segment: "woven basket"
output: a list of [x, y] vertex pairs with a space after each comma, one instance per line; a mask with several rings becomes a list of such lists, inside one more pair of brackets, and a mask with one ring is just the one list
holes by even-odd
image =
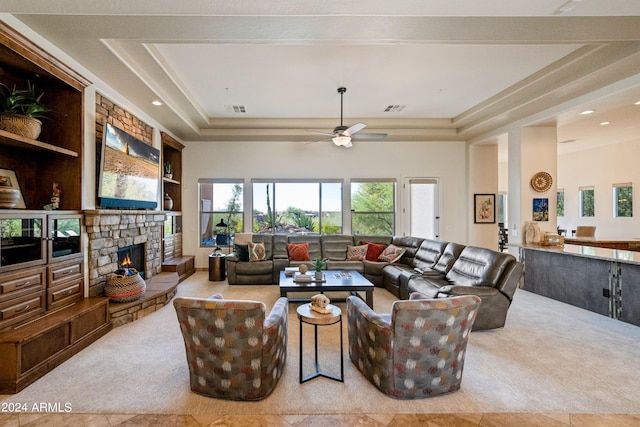
[[42, 122], [39, 120], [34, 118], [16, 114], [6, 113], [0, 113], [0, 129], [4, 130], [11, 133], [35, 140], [40, 136]]
[[129, 302], [134, 301], [142, 297], [146, 290], [146, 284], [144, 280], [136, 270], [135, 274], [131, 275], [112, 274], [108, 276], [104, 290], [105, 296], [109, 297], [112, 302]]

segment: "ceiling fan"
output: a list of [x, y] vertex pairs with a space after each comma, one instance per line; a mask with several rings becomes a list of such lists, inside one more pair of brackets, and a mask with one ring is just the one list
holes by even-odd
[[334, 128], [332, 133], [310, 130], [309, 131], [324, 135], [328, 135], [332, 137], [317, 142], [332, 140], [335, 145], [346, 148], [352, 147], [352, 139], [382, 139], [387, 137], [387, 133], [357, 133], [366, 127], [366, 124], [362, 123], [357, 123], [348, 127], [343, 125], [343, 96], [347, 89], [344, 87], [339, 87], [337, 90], [340, 95], [341, 99], [340, 125]]

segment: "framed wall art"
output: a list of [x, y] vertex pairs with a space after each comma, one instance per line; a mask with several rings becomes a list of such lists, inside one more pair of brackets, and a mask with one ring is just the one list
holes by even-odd
[[8, 169], [0, 169], [0, 208], [12, 208], [25, 209], [26, 207], [15, 171]]
[[495, 202], [496, 198], [495, 194], [474, 194], [474, 223], [488, 223], [492, 224], [495, 223]]
[[549, 221], [549, 205], [548, 198], [533, 198], [533, 221]]

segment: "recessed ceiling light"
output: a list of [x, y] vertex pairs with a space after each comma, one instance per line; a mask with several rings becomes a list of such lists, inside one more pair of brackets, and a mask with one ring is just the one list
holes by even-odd
[[153, 100], [152, 103], [152, 105], [157, 106], [161, 106], [163, 105], [161, 101], [157, 100]]
[[612, 122], [608, 121], [604, 121], [600, 123], [601, 126], [605, 126], [610, 124]]
[[591, 114], [595, 112], [595, 110], [590, 109], [588, 110], [583, 111], [579, 114], [583, 115], [586, 115]]
[[640, 105], [640, 101], [638, 101], [633, 104], [635, 105]]

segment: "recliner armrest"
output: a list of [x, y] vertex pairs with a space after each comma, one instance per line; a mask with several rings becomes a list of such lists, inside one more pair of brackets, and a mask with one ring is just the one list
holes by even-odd
[[440, 288], [438, 292], [438, 296], [442, 295], [451, 296], [475, 295], [481, 298], [484, 296], [492, 296], [501, 292], [499, 290], [491, 286], [465, 286], [447, 285]]

